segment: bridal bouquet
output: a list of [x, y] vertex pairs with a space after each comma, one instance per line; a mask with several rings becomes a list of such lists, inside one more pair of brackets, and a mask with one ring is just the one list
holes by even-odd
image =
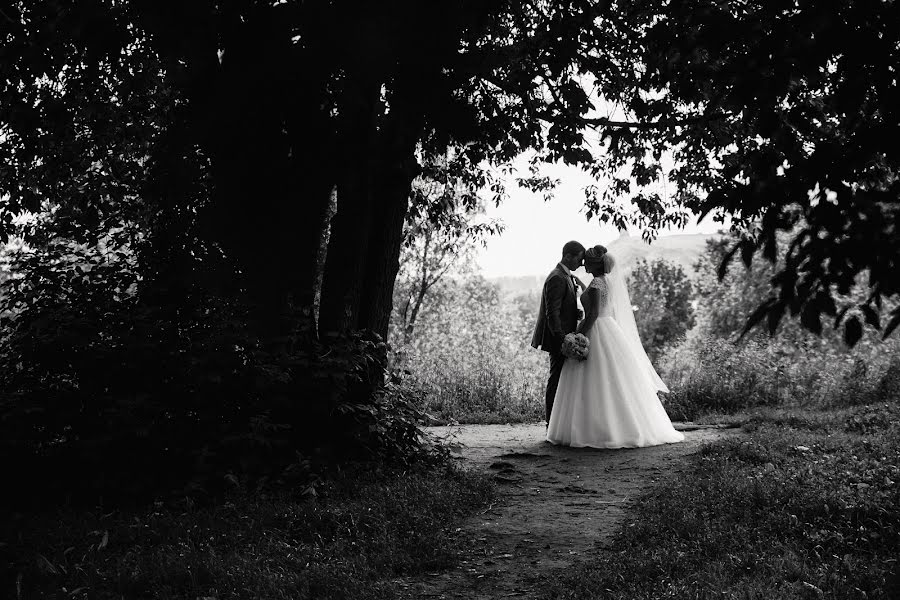
[[582, 334], [578, 333], [569, 333], [564, 338], [561, 350], [562, 354], [569, 358], [574, 358], [578, 360], [585, 360], [588, 356], [590, 344], [589, 340]]

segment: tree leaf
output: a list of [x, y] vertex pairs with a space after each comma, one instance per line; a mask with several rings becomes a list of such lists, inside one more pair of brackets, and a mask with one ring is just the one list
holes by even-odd
[[717, 276], [720, 281], [724, 278], [727, 272], [728, 266], [730, 262], [733, 258], [735, 254], [741, 246], [741, 243], [739, 242], [732, 247], [723, 257], [717, 270]]
[[806, 303], [803, 308], [800, 315], [801, 325], [808, 330], [817, 335], [821, 335], [822, 329], [821, 318], [819, 309], [814, 303]]
[[847, 320], [844, 327], [844, 338], [845, 342], [849, 347], [853, 347], [859, 340], [862, 336], [862, 326], [857, 316], [854, 315]]
[[900, 308], [892, 310], [892, 317], [886, 326], [885, 331], [883, 335], [883, 339], [886, 339], [900, 324]]
[[833, 298], [827, 292], [821, 291], [817, 295], [817, 305], [820, 312], [832, 316], [836, 316], [837, 308]]
[[741, 257], [744, 264], [748, 269], [751, 265], [753, 256], [755, 252], [756, 248], [755, 244], [749, 239], [745, 239], [740, 243], [741, 251]]
[[768, 312], [767, 319], [767, 325], [770, 335], [774, 335], [783, 316], [785, 311], [785, 303], [779, 302], [777, 306], [772, 307]]
[[850, 307], [848, 306], [841, 309], [837, 314], [835, 318], [834, 325], [834, 329], [837, 329], [842, 321], [845, 315], [848, 311]]
[[742, 338], [756, 325], [763, 319], [774, 305], [778, 303], [778, 299], [771, 298], [762, 304], [750, 315], [739, 337]]

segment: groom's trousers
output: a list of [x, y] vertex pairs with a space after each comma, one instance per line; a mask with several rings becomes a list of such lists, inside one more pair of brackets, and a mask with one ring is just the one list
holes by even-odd
[[559, 381], [562, 369], [565, 362], [565, 356], [560, 352], [550, 352], [550, 374], [547, 385], [545, 398], [546, 416], [546, 420], [549, 425], [550, 418]]

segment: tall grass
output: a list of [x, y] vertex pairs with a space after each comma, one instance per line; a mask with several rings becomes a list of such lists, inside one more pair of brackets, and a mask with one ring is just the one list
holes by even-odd
[[543, 419], [544, 393], [548, 371], [548, 354], [531, 348], [530, 343], [533, 327], [531, 316], [523, 313], [510, 302], [502, 300], [497, 288], [481, 279], [475, 279], [450, 290], [438, 310], [433, 310], [421, 324], [413, 342], [403, 349], [405, 356], [403, 366], [410, 374], [408, 380], [423, 396], [426, 410], [437, 423], [461, 422], [480, 423], [533, 422]]
[[[776, 337], [757, 333], [738, 340], [711, 333], [705, 322], [710, 315], [700, 314], [700, 322], [681, 344], [668, 349], [657, 361], [658, 370], [672, 392], [662, 399], [671, 420], [692, 420], [705, 415], [727, 414], [759, 406], [785, 406], [820, 407], [860, 405], [879, 400], [900, 384], [900, 335], [881, 342], [877, 332], [868, 332], [852, 350], [845, 347], [836, 332], [827, 331], [820, 337], [799, 329], [798, 323], [788, 323]], [[547, 354], [529, 347], [537, 309], [503, 297], [495, 286], [478, 277], [448, 285], [423, 319], [411, 343], [403, 348], [405, 369], [409, 371], [409, 383], [420, 393], [425, 409], [437, 423], [484, 423], [533, 422], [542, 420], [548, 361]], [[726, 305], [707, 309], [713, 311], [734, 311]]]
[[660, 363], [661, 373], [672, 391], [666, 401], [665, 407], [671, 418], [677, 420], [690, 420], [707, 413], [732, 413], [758, 406], [840, 407], [867, 404], [895, 394], [900, 381], [900, 340], [892, 339], [882, 342], [871, 336], [853, 349], [805, 333], [784, 338], [771, 338], [759, 335], [740, 341], [698, 336], [688, 340], [665, 355]]
[[896, 403], [828, 410], [756, 408], [746, 426], [748, 434], [708, 446], [692, 458], [687, 470], [642, 497], [611, 547], [549, 582], [544, 597], [559, 600], [591, 599], [634, 600], [663, 598], [792, 599], [818, 598], [888, 600], [900, 597], [900, 569], [896, 551], [900, 536], [900, 454], [896, 442], [900, 433], [900, 404]]
[[450, 466], [443, 468], [403, 470], [379, 469], [346, 469], [321, 486], [317, 497], [295, 498], [285, 490], [266, 494], [241, 489], [201, 507], [189, 502], [162, 502], [130, 509], [60, 510], [43, 514], [11, 515], [0, 524], [0, 598], [56, 598], [97, 599], [142, 598], [173, 599], [216, 598], [222, 599], [373, 600], [395, 598], [399, 591], [392, 578], [453, 566], [464, 541], [454, 532], [457, 523], [492, 499], [493, 490], [487, 477]]

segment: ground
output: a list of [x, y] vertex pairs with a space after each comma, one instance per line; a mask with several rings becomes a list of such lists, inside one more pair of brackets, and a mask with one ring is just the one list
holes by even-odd
[[465, 523], [458, 532], [465, 540], [458, 569], [400, 580], [405, 598], [464, 598], [472, 600], [503, 598], [537, 598], [543, 581], [557, 571], [602, 550], [614, 533], [627, 524], [629, 509], [645, 491], [684, 470], [687, 457], [708, 442], [739, 433], [736, 429], [682, 423], [675, 426], [687, 436], [683, 443], [637, 449], [611, 450], [578, 449], [554, 446], [544, 441], [544, 424], [504, 425], [469, 425], [430, 428], [431, 433], [451, 443], [455, 457], [469, 467], [490, 471], [499, 485], [498, 501]]

